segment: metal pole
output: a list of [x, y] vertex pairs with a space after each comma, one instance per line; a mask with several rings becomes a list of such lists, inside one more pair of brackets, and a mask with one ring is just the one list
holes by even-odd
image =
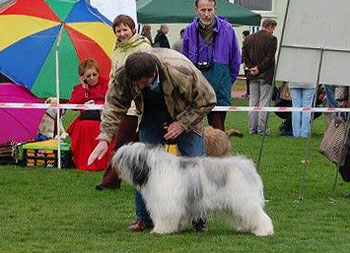
[[[307, 146], [305, 150], [304, 161], [304, 167], [301, 185], [300, 190], [299, 200], [303, 200], [303, 194], [304, 188], [306, 181], [306, 174], [309, 166], [310, 160], [309, 162], [310, 152], [311, 132], [312, 132], [313, 122], [314, 113], [313, 112], [311, 113], [309, 133], [308, 137]], [[318, 68], [317, 78], [316, 85], [315, 97], [314, 98], [313, 107], [315, 107], [317, 99], [318, 88], [320, 79], [320, 76], [323, 59], [324, 48], [321, 48], [319, 65]]]
[[334, 203], [336, 202], [335, 199], [335, 193], [337, 178], [339, 173], [338, 172], [338, 167], [336, 170], [336, 173], [333, 186], [332, 188], [330, 200], [333, 204]]
[[137, 27], [138, 27], [137, 33], [140, 34], [141, 34], [143, 26], [143, 24], [138, 23]]
[[[62, 22], [61, 27], [58, 36], [56, 47], [56, 59], [55, 57], [56, 65], [56, 89], [57, 105], [61, 104], [60, 103], [60, 94], [59, 89], [60, 91], [59, 80], [59, 48], [62, 37], [63, 27], [64, 29], [64, 25]], [[58, 137], [57, 144], [57, 154], [58, 164], [58, 168], [61, 169], [61, 151], [60, 144], [61, 140], [60, 135], [60, 110], [58, 106], [57, 111], [57, 116], [56, 120], [57, 126], [57, 133]]]
[[[273, 80], [271, 85], [275, 85], [276, 77], [277, 70], [280, 56], [283, 38], [284, 36], [284, 32], [286, 24], [286, 22], [289, 10], [289, 6], [290, 0], [288, 0], [287, 3], [286, 10], [283, 22], [282, 33], [281, 38], [279, 42], [279, 48], [278, 50], [276, 63], [274, 73]], [[261, 170], [260, 169], [262, 154], [265, 140], [266, 136], [266, 128], [268, 121], [269, 116], [269, 112], [268, 111], [266, 121], [264, 127], [263, 137], [261, 143], [258, 157], [257, 166], [257, 171]]]

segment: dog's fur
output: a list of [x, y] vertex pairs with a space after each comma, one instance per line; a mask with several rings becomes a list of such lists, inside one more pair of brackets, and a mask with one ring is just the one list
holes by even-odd
[[218, 157], [228, 156], [232, 154], [232, 147], [230, 139], [230, 137], [234, 136], [243, 137], [243, 134], [238, 131], [239, 130], [231, 129], [225, 132], [219, 129], [215, 129], [211, 126], [207, 126], [204, 131], [204, 141], [205, 151], [207, 156]]
[[182, 230], [187, 223], [195, 218], [204, 217], [214, 211], [224, 211], [239, 231], [252, 233], [258, 236], [265, 236], [274, 234], [272, 221], [263, 209], [264, 205], [263, 186], [261, 179], [256, 170], [252, 161], [242, 156], [220, 158], [202, 157], [188, 158], [175, 156], [167, 153], [162, 147], [150, 147], [142, 143], [132, 143], [119, 148], [113, 157], [112, 162], [113, 167], [119, 170], [122, 178], [135, 186], [141, 193], [145, 201], [148, 210], [154, 223], [153, 233], [162, 234], [173, 233]]
[[[233, 150], [232, 147], [230, 137], [234, 136], [243, 137], [243, 135], [240, 131], [235, 129], [231, 129], [226, 131], [223, 131], [219, 129], [215, 129], [211, 126], [207, 126], [204, 130], [204, 136], [203, 134], [205, 152], [206, 156], [217, 157], [221, 157], [228, 156], [232, 155]], [[179, 155], [180, 153], [178, 149], [177, 147], [173, 154]], [[171, 153], [173, 153], [168, 150], [166, 151]], [[119, 176], [119, 180], [121, 180], [120, 176], [118, 175]]]

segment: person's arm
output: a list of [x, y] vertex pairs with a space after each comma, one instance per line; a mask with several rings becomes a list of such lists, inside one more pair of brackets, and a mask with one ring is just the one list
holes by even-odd
[[160, 36], [158, 32], [154, 39], [154, 42], [153, 47], [155, 48], [160, 47], [160, 45], [159, 36]]
[[234, 30], [233, 29], [232, 43], [230, 53], [230, 60], [229, 58], [230, 64], [229, 62], [230, 67], [231, 77], [231, 82], [234, 83], [238, 75], [240, 67], [240, 65], [242, 61], [240, 49], [238, 43]]
[[181, 50], [183, 55], [184, 55], [189, 58], [189, 30], [191, 29], [186, 28], [184, 35], [182, 46], [182, 49]]
[[267, 54], [266, 54], [261, 63], [257, 65], [257, 68], [260, 74], [264, 72], [271, 67], [273, 63], [275, 58], [275, 54], [277, 49], [277, 38], [273, 36], [268, 46]]
[[113, 49], [111, 60], [111, 66], [108, 83], [108, 87], [111, 87], [112, 83], [112, 80], [114, 80], [115, 76], [114, 77], [116, 69], [115, 70], [116, 61], [115, 63], [116, 59], [116, 46], [118, 41], [116, 40], [114, 44]]
[[131, 52], [130, 54], [127, 50], [127, 55], [125, 59], [126, 61], [127, 56], [128, 56], [132, 53], [136, 52], [137, 51], [148, 51], [152, 49], [152, 46], [148, 39], [145, 38], [142, 43], [138, 44], [135, 48], [135, 50], [131, 51]]
[[111, 68], [109, 76], [108, 84], [108, 88], [112, 86], [113, 81], [115, 78], [116, 67], [115, 67], [117, 63], [115, 62], [117, 61], [114, 56], [114, 54], [113, 54], [111, 62]]
[[116, 78], [112, 82], [112, 86], [109, 88], [107, 93], [103, 111], [102, 112], [102, 117], [100, 129], [100, 133], [97, 138], [99, 141], [97, 145], [90, 155], [88, 159], [88, 165], [90, 165], [97, 159], [101, 160], [106, 153], [107, 153], [109, 144], [112, 138], [117, 131], [120, 123], [125, 116], [129, 107], [131, 103], [131, 93], [125, 77], [121, 77], [117, 74], [121, 71], [117, 71]]
[[254, 67], [254, 65], [251, 58], [250, 57], [249, 50], [250, 52], [250, 41], [249, 43], [247, 38], [243, 43], [242, 52], [242, 58], [244, 63], [248, 69]]
[[131, 93], [131, 89], [125, 76], [125, 74], [121, 74], [125, 69], [121, 69], [117, 71], [116, 78], [113, 80], [112, 85], [108, 90], [106, 95], [104, 107], [102, 113], [102, 118], [101, 122], [100, 133], [98, 136], [98, 140], [103, 140], [109, 143], [119, 127], [120, 123], [125, 116], [129, 107], [130, 107], [132, 98]]
[[68, 102], [70, 104], [84, 104], [86, 101], [85, 95], [85, 91], [82, 85], [75, 85], [74, 88], [70, 98]]
[[171, 47], [168, 39], [166, 35], [164, 33], [163, 36], [163, 47], [165, 48], [169, 48], [170, 50]]

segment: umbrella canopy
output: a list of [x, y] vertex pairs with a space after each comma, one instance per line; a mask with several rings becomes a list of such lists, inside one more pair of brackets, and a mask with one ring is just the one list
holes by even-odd
[[37, 96], [42, 97], [56, 96], [56, 47], [58, 36], [62, 28], [62, 38], [59, 49], [59, 65], [60, 97], [69, 98], [75, 84], [79, 83], [79, 77], [77, 69], [80, 60], [87, 58], [94, 58], [100, 65], [101, 77], [108, 79], [110, 68], [110, 58], [116, 38], [111, 27], [111, 22], [83, 0], [29, 0], [18, 0], [0, 12], [0, 72], [16, 83], [23, 84]]
[[[5, 108], [0, 108], [0, 144], [11, 141], [20, 142], [26, 141], [32, 139], [37, 133], [39, 124], [45, 112], [45, 109]], [[42, 103], [42, 101], [31, 93], [29, 90], [22, 86], [10, 83], [0, 83], [0, 103]]]
[[[137, 18], [140, 23], [191, 23], [195, 15], [194, 8], [194, 1], [188, 0], [139, 0], [137, 3]], [[217, 0], [217, 14], [226, 18], [233, 24], [242, 25], [250, 25], [259, 26], [260, 24], [261, 16], [256, 13], [239, 6], [231, 3], [226, 0]]]

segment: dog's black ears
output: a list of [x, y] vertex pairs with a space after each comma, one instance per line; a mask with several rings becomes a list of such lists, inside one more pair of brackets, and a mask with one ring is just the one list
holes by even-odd
[[138, 157], [134, 160], [133, 169], [134, 170], [133, 177], [133, 181], [134, 185], [139, 186], [146, 184], [149, 178], [150, 171], [150, 167], [147, 161], [148, 157], [148, 152], [146, 149], [144, 152], [140, 153]]

